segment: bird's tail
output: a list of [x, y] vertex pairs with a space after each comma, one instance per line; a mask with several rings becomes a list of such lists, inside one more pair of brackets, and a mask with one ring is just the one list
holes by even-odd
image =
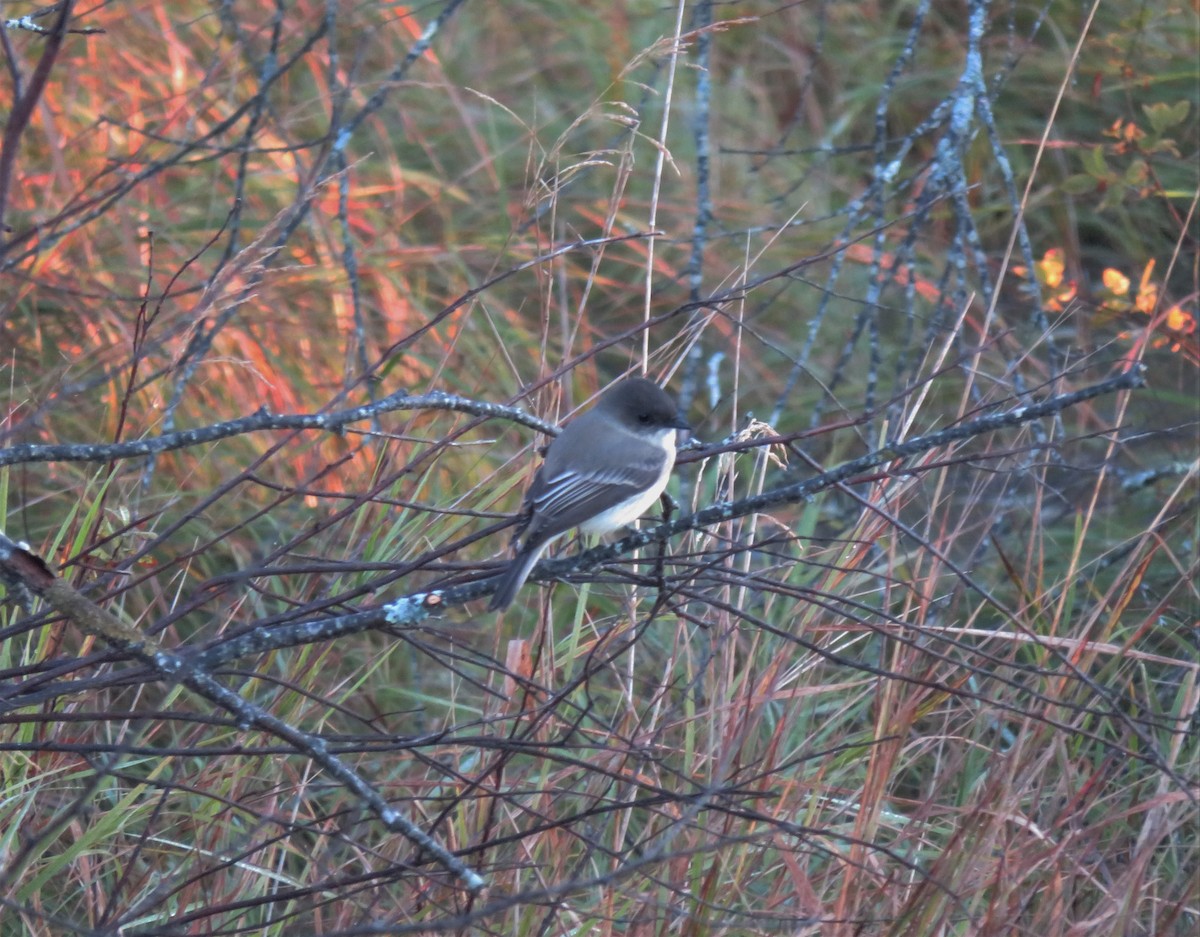
[[526, 544], [517, 554], [513, 561], [497, 579], [497, 586], [488, 607], [489, 611], [505, 610], [510, 604], [549, 543]]

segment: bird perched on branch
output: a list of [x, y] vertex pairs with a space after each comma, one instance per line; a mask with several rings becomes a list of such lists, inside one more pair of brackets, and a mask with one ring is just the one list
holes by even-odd
[[489, 610], [506, 609], [551, 541], [574, 528], [591, 535], [605, 534], [635, 521], [662, 495], [675, 462], [677, 430], [690, 429], [670, 396], [651, 380], [638, 377], [621, 380], [607, 388], [593, 408], [570, 422], [550, 445], [543, 464], [526, 494], [521, 524], [513, 539], [525, 538], [510, 566], [500, 576]]

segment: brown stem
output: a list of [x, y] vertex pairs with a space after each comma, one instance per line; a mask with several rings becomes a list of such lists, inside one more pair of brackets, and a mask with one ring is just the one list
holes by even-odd
[[[20, 138], [28, 124], [34, 108], [44, 89], [66, 33], [66, 26], [72, 6], [72, 0], [61, 0], [56, 21], [46, 37], [46, 45], [24, 93], [16, 97], [0, 145], [0, 232], [6, 231], [4, 221], [10, 184]], [[4, 248], [0, 246], [0, 257], [4, 252]], [[14, 82], [14, 90], [20, 90]]]

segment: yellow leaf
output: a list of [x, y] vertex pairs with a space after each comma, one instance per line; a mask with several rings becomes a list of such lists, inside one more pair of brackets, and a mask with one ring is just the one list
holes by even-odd
[[1135, 303], [1135, 308], [1146, 315], [1152, 313], [1158, 298], [1158, 287], [1151, 279], [1155, 265], [1155, 259], [1149, 259], [1142, 274]]
[[1156, 284], [1148, 284], [1139, 289], [1135, 302], [1135, 308], [1140, 312], [1148, 315], [1152, 313], [1157, 303], [1158, 291]]
[[1039, 265], [1039, 271], [1044, 283], [1051, 288], [1056, 288], [1061, 284], [1065, 268], [1062, 248], [1052, 248], [1046, 251]]
[[1167, 311], [1166, 318], [1167, 329], [1180, 334], [1190, 334], [1196, 330], [1196, 319], [1178, 305], [1174, 305]]
[[1109, 292], [1116, 296], [1124, 296], [1128, 292], [1130, 284], [1130, 279], [1114, 268], [1106, 268], [1103, 272], [1102, 278], [1105, 286]]

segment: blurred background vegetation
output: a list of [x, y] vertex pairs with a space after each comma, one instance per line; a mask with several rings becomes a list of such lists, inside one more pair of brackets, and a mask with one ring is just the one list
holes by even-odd
[[12, 600], [0, 612], [0, 935], [312, 933], [683, 934], [1194, 934], [1197, 924], [1198, 353], [1198, 16], [1195, 4], [639, 2], [132, 2], [68, 7], [68, 32], [51, 54], [58, 7], [5, 3], [4, 50], [0, 227], [0, 498], [5, 526], [94, 600], [175, 649], [209, 646], [248, 628], [337, 614], [482, 574], [503, 558], [507, 533], [477, 536], [517, 509], [543, 440], [516, 423], [436, 410], [390, 412], [340, 433], [260, 430], [147, 458], [31, 458], [16, 446], [131, 441], [255, 414], [321, 412], [432, 389], [525, 408], [558, 423], [626, 370], [645, 368], [681, 400], [702, 442], [735, 450], [682, 457], [673, 491], [685, 511], [779, 487], [888, 443], [1093, 383], [1140, 361], [1150, 385], [935, 452], [819, 497], [670, 541], [659, 592], [628, 585], [654, 570], [625, 563], [572, 584], [530, 585], [503, 619], [461, 606], [418, 629], [375, 630], [235, 662], [221, 680], [289, 722], [323, 737], [396, 805], [489, 878], [489, 891], [472, 898], [298, 753], [107, 649], [67, 620]]

